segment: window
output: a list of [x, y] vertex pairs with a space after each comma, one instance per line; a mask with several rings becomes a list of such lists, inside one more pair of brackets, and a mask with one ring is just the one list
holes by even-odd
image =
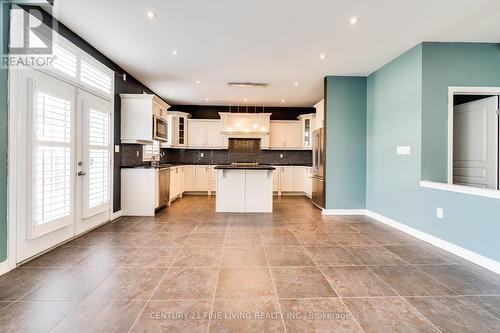
[[459, 185], [494, 190], [499, 190], [500, 173], [499, 168], [500, 144], [499, 127], [500, 125], [498, 111], [500, 107], [499, 102], [500, 88], [496, 94], [486, 91], [482, 92], [480, 88], [474, 88], [469, 92], [464, 87], [459, 91], [451, 92], [450, 112], [449, 173], [449, 183]]
[[143, 161], [151, 161], [156, 158], [160, 157], [160, 142], [158, 141], [153, 141], [153, 143], [149, 145], [144, 145], [143, 148]]
[[58, 71], [72, 78], [76, 78], [77, 74], [77, 67], [78, 65], [77, 60], [77, 56], [73, 53], [67, 49], [56, 43], [53, 43], [53, 51], [55, 58], [53, 64], [53, 68]]
[[90, 109], [89, 116], [89, 169], [88, 192], [88, 207], [91, 208], [108, 203], [109, 173], [109, 160], [110, 156], [109, 147], [109, 122], [110, 118], [109, 114], [96, 110]]
[[34, 225], [41, 225], [69, 215], [71, 210], [71, 101], [67, 101], [39, 91], [36, 96], [36, 103], [34, 119], [34, 128], [35, 132], [33, 152], [34, 156], [33, 163], [33, 191]]
[[106, 94], [111, 94], [112, 84], [112, 77], [99, 69], [85, 60], [81, 60], [81, 66], [80, 81], [82, 85], [98, 90]]

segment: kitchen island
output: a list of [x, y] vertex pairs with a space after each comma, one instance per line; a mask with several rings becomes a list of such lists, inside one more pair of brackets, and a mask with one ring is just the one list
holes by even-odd
[[275, 168], [271, 166], [249, 165], [223, 165], [215, 167], [217, 175], [216, 202], [216, 212], [253, 213], [270, 213], [273, 209], [273, 172]]

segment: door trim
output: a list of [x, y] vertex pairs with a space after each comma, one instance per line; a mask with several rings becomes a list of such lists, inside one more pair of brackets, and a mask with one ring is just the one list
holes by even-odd
[[[453, 125], [454, 115], [454, 95], [460, 94], [461, 95], [478, 95], [495, 96], [499, 96], [500, 100], [500, 87], [483, 87], [449, 86], [448, 89], [448, 165], [447, 184], [453, 185], [453, 134], [454, 129]], [[497, 162], [497, 168], [496, 173], [500, 179], [500, 166]], [[498, 139], [496, 142], [496, 151], [500, 153], [499, 148], [500, 150]], [[497, 133], [500, 132], [499, 124], [497, 122]]]
[[[8, 134], [8, 155], [7, 178], [7, 188], [8, 192], [7, 199], [7, 256], [5, 261], [0, 264], [0, 275], [16, 268], [17, 264], [17, 203], [18, 199], [17, 182], [18, 176], [17, 167], [18, 163], [16, 155], [11, 153], [16, 151], [18, 143], [18, 136], [23, 135], [18, 131], [19, 111], [19, 107], [18, 103], [19, 95], [19, 71], [24, 69], [9, 67], [8, 70]], [[122, 212], [120, 211], [113, 213], [114, 165], [114, 113], [115, 102], [114, 93], [108, 98], [103, 98], [110, 102], [111, 122], [110, 136], [111, 140], [111, 163], [110, 167], [111, 171], [110, 184], [110, 209], [108, 215], [109, 217], [108, 222]], [[40, 71], [35, 68], [30, 69], [52, 77], [67, 84], [69, 83], [43, 71]], [[112, 92], [115, 92], [115, 80], [112, 80]], [[83, 88], [75, 86], [75, 87], [95, 95], [95, 94]], [[115, 73], [110, 71], [114, 77]]]

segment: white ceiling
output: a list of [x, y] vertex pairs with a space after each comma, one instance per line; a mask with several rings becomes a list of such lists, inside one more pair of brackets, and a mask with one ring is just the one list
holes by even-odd
[[[209, 0], [56, 0], [54, 14], [59, 20], [172, 104], [207, 104], [214, 105], [243, 104], [256, 105], [277, 106], [311, 106], [321, 99], [323, 94], [323, 77], [327, 75], [368, 75], [392, 59], [422, 41], [471, 41], [500, 42], [500, 0]], [[270, 83], [267, 88], [234, 88], [226, 86], [228, 81], [254, 81]], [[158, 16], [152, 20], [146, 17], [147, 10], [155, 12]], [[360, 19], [355, 26], [350, 25], [349, 20], [353, 15]], [[324, 52], [328, 57], [322, 61], [319, 56]], [[172, 50], [178, 50], [180, 55], [172, 56]], [[298, 82], [300, 86], [294, 87], [293, 82]]]

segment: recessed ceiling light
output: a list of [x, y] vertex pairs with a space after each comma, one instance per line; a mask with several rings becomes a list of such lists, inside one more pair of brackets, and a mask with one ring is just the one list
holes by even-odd
[[207, 97], [204, 99], [207, 101], [210, 99]]
[[326, 59], [326, 54], [320, 54], [320, 59], [323, 59], [321, 60]]
[[157, 14], [151, 11], [148, 11], [147, 13], [147, 17], [151, 19], [153, 19], [157, 17]]
[[284, 104], [285, 103], [285, 99], [281, 99], [281, 103]]
[[294, 82], [293, 86], [294, 85], [296, 87], [300, 86], [299, 85], [299, 83], [298, 82]]
[[247, 102], [249, 100], [246, 98], [244, 98], [244, 102]]
[[172, 55], [177, 55], [180, 53], [176, 50], [172, 50]]
[[200, 80], [196, 80], [196, 84], [200, 84], [202, 82]]
[[356, 25], [354, 24], [358, 23], [359, 19], [356, 17], [351, 17], [349, 20], [349, 21], [351, 25]]

